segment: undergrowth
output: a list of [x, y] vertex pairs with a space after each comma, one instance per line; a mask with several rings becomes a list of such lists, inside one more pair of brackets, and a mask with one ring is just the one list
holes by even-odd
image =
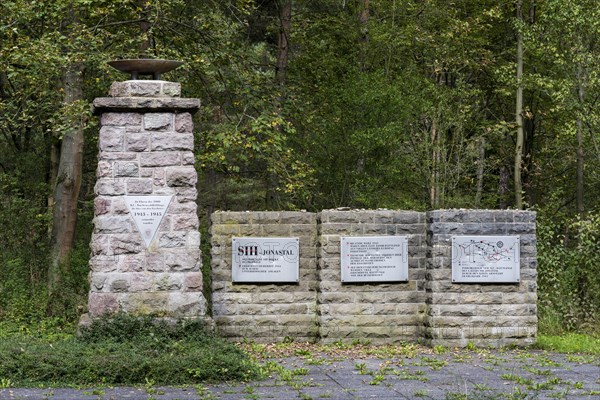
[[103, 385], [140, 385], [149, 382], [166, 385], [186, 385], [207, 382], [217, 382], [254, 379], [260, 377], [260, 369], [243, 351], [219, 338], [207, 330], [199, 320], [182, 321], [170, 324], [163, 320], [157, 320], [150, 317], [138, 318], [122, 315], [109, 319], [97, 320], [79, 336], [67, 335], [52, 338], [24, 333], [15, 333], [5, 336], [0, 343], [0, 377], [19, 387]]
[[557, 335], [573, 332], [594, 334], [600, 326], [600, 213], [590, 213], [585, 219], [573, 218], [539, 218], [537, 226], [538, 276], [538, 313], [540, 318], [539, 329], [542, 334]]
[[571, 333], [562, 335], [539, 335], [536, 343], [536, 347], [546, 350], [564, 353], [584, 353], [600, 355], [600, 336]]

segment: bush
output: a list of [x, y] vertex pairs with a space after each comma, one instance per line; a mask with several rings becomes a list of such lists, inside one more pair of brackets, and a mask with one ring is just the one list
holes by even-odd
[[207, 330], [200, 320], [182, 321], [170, 324], [165, 321], [148, 317], [138, 318], [119, 314], [113, 318], [97, 320], [78, 337], [71, 336], [61, 340], [50, 341], [46, 338], [12, 336], [0, 342], [0, 375], [19, 386], [86, 385], [136, 385], [151, 382], [162, 385], [187, 385], [196, 383], [254, 379], [259, 376], [259, 368], [243, 351], [219, 338]]
[[540, 330], [545, 333], [555, 334], [570, 331], [593, 332], [600, 324], [600, 214], [590, 214], [585, 220], [565, 218], [559, 222], [540, 219], [538, 223], [538, 269]]

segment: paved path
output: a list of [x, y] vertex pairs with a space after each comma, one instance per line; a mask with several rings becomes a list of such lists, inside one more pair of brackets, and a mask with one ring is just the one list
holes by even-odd
[[505, 351], [449, 352], [441, 355], [427, 354], [387, 357], [383, 356], [353, 357], [340, 357], [328, 355], [310, 355], [264, 360], [272, 372], [272, 377], [263, 381], [239, 384], [199, 385], [195, 387], [177, 388], [168, 387], [63, 389], [0, 389], [0, 399], [50, 399], [55, 400], [106, 399], [163, 399], [167, 400], [216, 399], [379, 399], [451, 399], [600, 399], [600, 357], [587, 355], [567, 355], [533, 351], [509, 350]]

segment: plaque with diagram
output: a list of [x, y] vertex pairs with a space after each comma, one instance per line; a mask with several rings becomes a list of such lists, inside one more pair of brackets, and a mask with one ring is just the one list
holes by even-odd
[[368, 236], [366, 237], [341, 237], [341, 248], [340, 253], [341, 263], [341, 281], [345, 283], [408, 281], [408, 267], [407, 236]]
[[520, 281], [520, 240], [518, 236], [452, 236], [452, 281], [459, 283], [516, 283]]
[[137, 227], [147, 248], [150, 246], [164, 216], [173, 196], [124, 196], [129, 212]]
[[275, 282], [279, 283], [290, 282], [297, 283], [299, 279], [299, 238], [232, 237], [232, 281], [248, 283], [257, 282]]

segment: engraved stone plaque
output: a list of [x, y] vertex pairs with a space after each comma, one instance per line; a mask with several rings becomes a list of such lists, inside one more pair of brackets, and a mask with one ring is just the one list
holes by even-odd
[[145, 243], [146, 247], [149, 247], [157, 231], [169, 205], [173, 196], [124, 196], [129, 211]]
[[341, 237], [341, 282], [373, 282], [408, 281], [408, 267], [407, 236], [373, 236], [371, 237]]
[[299, 238], [282, 238], [232, 237], [232, 282], [290, 282], [297, 283], [299, 279]]
[[452, 236], [452, 282], [475, 283], [516, 283], [520, 281], [520, 240], [518, 236]]

